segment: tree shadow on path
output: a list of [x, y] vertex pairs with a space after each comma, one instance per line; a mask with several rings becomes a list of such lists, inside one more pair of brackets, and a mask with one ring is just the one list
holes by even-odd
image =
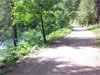
[[23, 66], [23, 63], [21, 63], [16, 67], [20, 67], [18, 68], [11, 73], [7, 75], [21, 75], [19, 74], [26, 75], [99, 75], [100, 73], [100, 67], [94, 67], [86, 66], [82, 66], [78, 64], [76, 64], [71, 61], [64, 61], [66, 62], [62, 61], [59, 61], [60, 57], [58, 58], [51, 58], [39, 57], [35, 59], [30, 59], [25, 62]]
[[[79, 26], [74, 27], [74, 30], [73, 31], [77, 33], [78, 33], [82, 34], [79, 32], [87, 32], [84, 34], [87, 34], [83, 37], [84, 36], [80, 37], [82, 36], [73, 37], [69, 37], [71, 36], [60, 39], [62, 40], [55, 41], [55, 46], [54, 44], [53, 48], [64, 46], [66, 46], [76, 48], [77, 48], [77, 49], [81, 47], [85, 47], [98, 48], [99, 47], [99, 43], [98, 39], [95, 38], [97, 37], [91, 37], [86, 33], [89, 31]], [[78, 28], [82, 28], [83, 29], [78, 29]], [[76, 35], [77, 35], [77, 34], [76, 33]]]
[[70, 37], [66, 37], [68, 38], [64, 38], [59, 41], [55, 42], [56, 45], [53, 46], [53, 48], [64, 46], [73, 47], [74, 48], [87, 47], [98, 48], [99, 47], [99, 43], [97, 39], [91, 38], [78, 38], [72, 37], [74, 38]]

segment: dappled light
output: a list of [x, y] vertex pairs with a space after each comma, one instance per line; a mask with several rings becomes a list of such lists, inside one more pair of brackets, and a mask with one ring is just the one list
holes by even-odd
[[[74, 75], [99, 75], [100, 71], [99, 70], [100, 67], [94, 67], [86, 65], [84, 66], [76, 63], [72, 61], [68, 61], [62, 60], [62, 61], [58, 59], [63, 59], [59, 57], [57, 58], [50, 58], [42, 57], [38, 57], [35, 59], [31, 59], [33, 58], [28, 59], [24, 64], [23, 66], [23, 63], [20, 63], [20, 68], [16, 70], [16, 72], [11, 73], [13, 74], [17, 73], [15, 74], [21, 74], [19, 73], [18, 72], [23, 69], [22, 74], [26, 75], [31, 74], [39, 75], [44, 74], [48, 75], [53, 74], [66, 74], [71, 75], [69, 74]], [[25, 65], [27, 66], [24, 66]]]
[[0, 75], [63, 75], [61, 74], [68, 75], [100, 75], [100, 0], [0, 0]]

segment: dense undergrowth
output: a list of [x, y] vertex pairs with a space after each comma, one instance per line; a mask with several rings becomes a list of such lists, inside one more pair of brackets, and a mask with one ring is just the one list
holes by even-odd
[[19, 41], [17, 48], [12, 45], [8, 43], [6, 43], [7, 47], [6, 49], [1, 51], [0, 56], [0, 61], [1, 59], [0, 64], [1, 67], [0, 68], [1, 73], [5, 73], [4, 72], [9, 70], [9, 68], [16, 65], [16, 60], [17, 62], [18, 58], [22, 57], [28, 54], [29, 53], [34, 53], [34, 55], [37, 51], [38, 50], [41, 48], [44, 48], [49, 46], [52, 45], [53, 41], [54, 41], [63, 37], [70, 33], [72, 31], [72, 27], [70, 26], [71, 27], [67, 27], [60, 29], [59, 29], [55, 31], [54, 31], [48, 35], [46, 35], [46, 37], [48, 41], [49, 42], [45, 43], [44, 44], [42, 36], [40, 31], [37, 32], [36, 30], [32, 30], [32, 29], [25, 32], [23, 34], [24, 37], [23, 40]]

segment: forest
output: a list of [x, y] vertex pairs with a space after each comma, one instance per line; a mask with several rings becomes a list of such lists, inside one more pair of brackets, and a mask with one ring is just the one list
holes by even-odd
[[10, 66], [15, 66], [13, 65], [17, 64], [17, 60], [22, 57], [29, 54], [30, 53], [37, 54], [39, 50], [40, 49], [45, 48], [51, 46], [51, 45], [55, 43], [53, 42], [69, 34], [73, 31], [73, 24], [84, 26], [88, 29], [89, 29], [96, 33], [97, 36], [100, 37], [99, 34], [100, 28], [99, 30], [100, 14], [100, 0], [0, 0], [0, 73], [3, 73], [8, 71]]

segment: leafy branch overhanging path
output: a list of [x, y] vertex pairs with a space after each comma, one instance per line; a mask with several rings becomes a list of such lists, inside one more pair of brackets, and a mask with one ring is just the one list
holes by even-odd
[[58, 41], [56, 41], [56, 45], [51, 48], [50, 48], [39, 55], [35, 57], [32, 57], [25, 61], [25, 63], [20, 63], [17, 67], [16, 69], [9, 73], [9, 75], [16, 75], [20, 74], [27, 75], [33, 74], [31, 75], [45, 75], [43, 74], [48, 75], [60, 74], [75, 75], [100, 75], [100, 51], [98, 41], [96, 40], [96, 36], [91, 32], [82, 27], [78, 26], [74, 26], [74, 31], [72, 33]]

